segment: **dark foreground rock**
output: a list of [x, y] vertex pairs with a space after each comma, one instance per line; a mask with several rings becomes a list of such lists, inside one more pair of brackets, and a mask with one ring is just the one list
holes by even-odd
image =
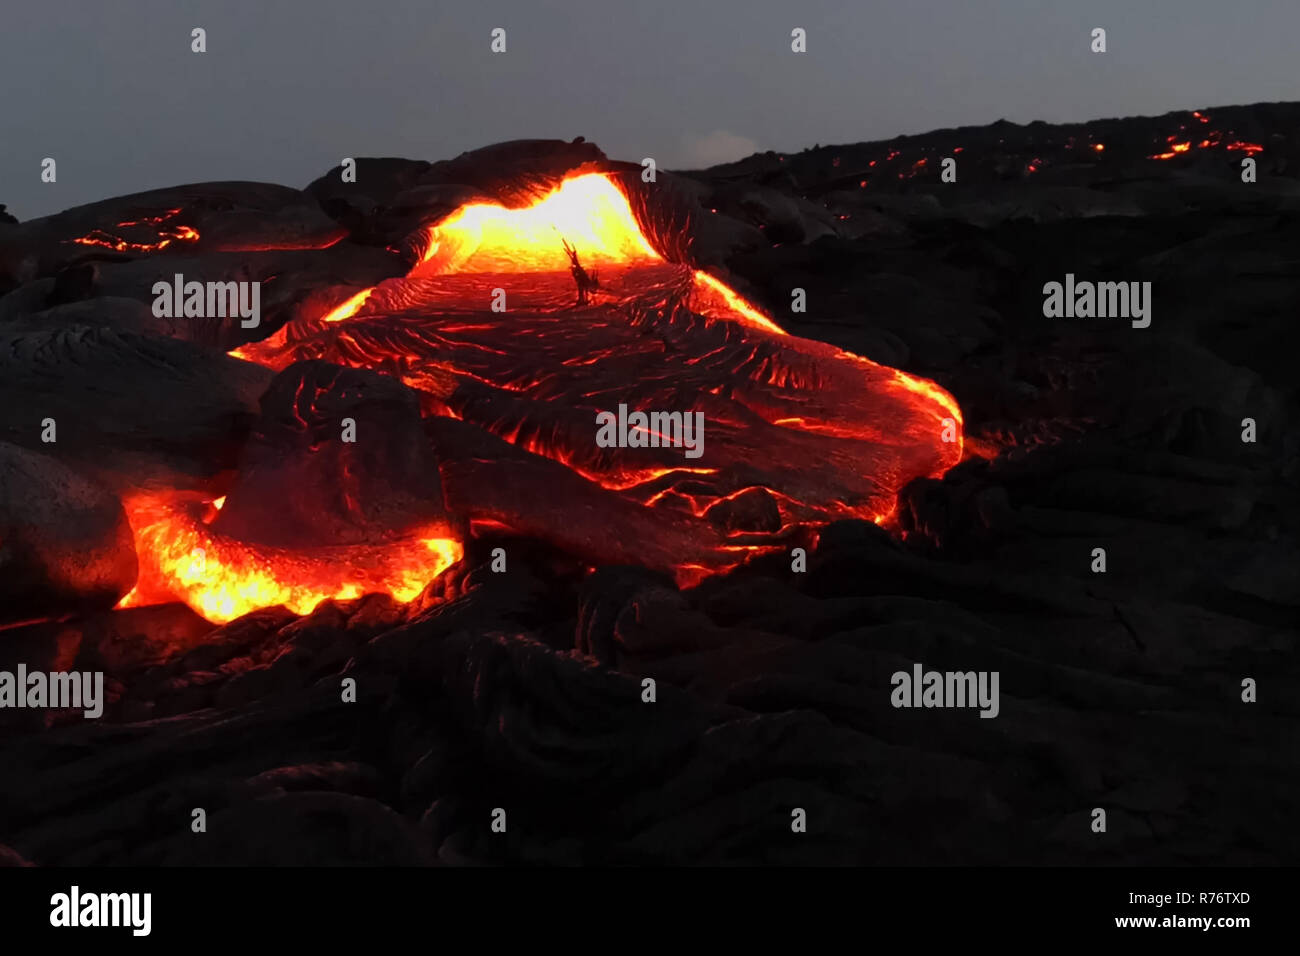
[[112, 607], [135, 583], [137, 567], [130, 527], [120, 501], [109, 491], [49, 457], [0, 442], [0, 623], [99, 607]]

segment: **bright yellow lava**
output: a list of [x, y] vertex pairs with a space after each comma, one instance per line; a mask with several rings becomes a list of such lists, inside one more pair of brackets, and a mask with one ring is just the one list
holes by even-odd
[[514, 210], [492, 202], [466, 205], [433, 228], [422, 261], [411, 275], [547, 271], [567, 271], [571, 264], [561, 240], [569, 242], [585, 268], [614, 264], [625, 265], [663, 261], [642, 233], [625, 195], [605, 175], [594, 173], [572, 177], [532, 205]]

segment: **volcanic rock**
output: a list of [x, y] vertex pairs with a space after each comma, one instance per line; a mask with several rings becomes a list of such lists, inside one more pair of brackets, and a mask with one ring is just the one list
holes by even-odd
[[432, 525], [446, 526], [437, 459], [421, 428], [419, 401], [414, 393], [392, 378], [369, 371], [345, 368], [321, 361], [306, 361], [291, 366], [275, 377], [261, 401], [261, 414], [242, 453], [237, 475], [213, 529], [226, 536], [279, 548], [370, 543]]
[[425, 429], [442, 462], [442, 476], [449, 510], [469, 518], [498, 522], [585, 560], [605, 564], [634, 564], [668, 573], [683, 563], [707, 565], [717, 562], [724, 537], [711, 523], [680, 513], [667, 520], [583, 477], [551, 459], [529, 453], [464, 423], [441, 416], [425, 419]]
[[[74, 326], [111, 329], [126, 332], [151, 335], [167, 338], [186, 338], [186, 319], [156, 318], [147, 304], [136, 299], [114, 296], [101, 296], [22, 314], [7, 321], [0, 319], [0, 336], [25, 332], [41, 332]], [[10, 294], [17, 296], [21, 289]]]
[[526, 139], [505, 142], [463, 153], [454, 159], [435, 163], [419, 177], [420, 185], [459, 185], [470, 186], [508, 206], [515, 206], [549, 192], [570, 173], [583, 167], [603, 161], [606, 155], [594, 144], [578, 140], [567, 142], [559, 140]]
[[49, 298], [56, 282], [51, 276], [24, 283], [0, 296], [0, 322], [7, 322], [31, 313], [43, 311], [51, 306]]
[[769, 240], [754, 224], [723, 214], [712, 204], [711, 187], [684, 176], [659, 171], [654, 182], [646, 183], [642, 178], [643, 167], [638, 164], [608, 161], [600, 165], [600, 169], [609, 173], [627, 198], [630, 206], [648, 240], [662, 256], [673, 262], [689, 262], [701, 267], [723, 267], [733, 256], [766, 247]]
[[120, 502], [110, 492], [53, 459], [7, 443], [0, 443], [0, 619], [10, 621], [112, 605], [134, 585], [137, 569], [130, 528]]
[[347, 232], [329, 218], [308, 194], [279, 185], [245, 182], [223, 182], [186, 185], [148, 191], [76, 207], [51, 216], [24, 222], [0, 234], [0, 279], [28, 281], [23, 258], [35, 255], [36, 276], [53, 275], [69, 264], [93, 258], [119, 259], [172, 254], [183, 249], [193, 252], [209, 252], [323, 248], [337, 242]]
[[422, 175], [430, 169], [432, 163], [398, 158], [355, 157], [356, 183], [344, 182], [342, 165], [335, 167], [309, 184], [304, 191], [310, 194], [325, 208], [335, 201], [352, 204], [358, 195], [366, 197], [373, 202], [386, 205], [399, 193], [416, 185]]
[[97, 290], [101, 296], [132, 298], [151, 307], [156, 297], [152, 290], [159, 280], [171, 285], [178, 273], [187, 282], [259, 282], [260, 318], [258, 326], [245, 328], [240, 316], [173, 317], [154, 321], [172, 330], [171, 336], [225, 351], [264, 338], [289, 321], [299, 318], [318, 318], [341, 300], [340, 287], [366, 287], [406, 272], [410, 264], [388, 250], [339, 244], [326, 249], [220, 252], [197, 255], [176, 254], [161, 258], [143, 258], [128, 262], [100, 263]]
[[[113, 488], [133, 487], [164, 478], [183, 487], [231, 467], [272, 372], [184, 342], [103, 328], [69, 326], [7, 335], [0, 350], [0, 439], [41, 451], [94, 475]], [[53, 419], [56, 441], [44, 442], [45, 419]]]

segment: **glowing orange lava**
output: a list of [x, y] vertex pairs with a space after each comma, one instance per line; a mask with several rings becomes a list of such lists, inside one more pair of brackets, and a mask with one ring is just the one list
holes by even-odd
[[[1262, 145], [1240, 141], [1223, 143], [1224, 134], [1220, 131], [1211, 131], [1207, 137], [1195, 144], [1195, 148], [1200, 150], [1213, 149], [1221, 146], [1228, 151], [1243, 151], [1251, 156], [1264, 150]], [[1148, 156], [1149, 159], [1167, 161], [1188, 153], [1193, 149], [1193, 144], [1190, 140], [1177, 142], [1179, 136], [1171, 135], [1166, 140], [1169, 147], [1166, 151]], [[1202, 123], [1208, 123], [1209, 119], [1198, 113], [1193, 114]]]
[[[400, 315], [382, 334], [401, 334], [402, 323], [423, 322], [421, 311], [408, 312], [411, 297], [429, 293], [453, 309], [483, 310], [496, 274], [526, 274], [556, 303], [536, 308], [577, 324], [570, 273], [600, 274], [594, 301], [633, 275], [645, 282], [678, 282], [687, 310], [715, 327], [718, 322], [739, 328], [738, 361], [754, 365], [733, 371], [743, 389], [776, 389], [774, 399], [754, 391], [750, 413], [774, 428], [773, 439], [795, 447], [807, 435], [829, 444], [846, 474], [869, 473], [873, 446], [887, 450], [899, 442], [931, 442], [935, 476], [961, 459], [961, 413], [954, 398], [937, 385], [821, 343], [795, 338], [714, 275], [669, 263], [648, 241], [623, 191], [606, 175], [593, 173], [573, 176], [529, 205], [513, 208], [493, 203], [468, 203], [428, 229], [423, 252], [407, 277], [355, 292], [319, 318], [232, 351], [231, 355], [278, 369], [297, 359], [319, 329], [330, 341], [312, 354], [359, 368], [412, 358], [414, 366], [403, 365], [402, 381], [441, 400], [419, 360], [524, 395], [536, 382], [482, 378], [492, 370], [456, 367], [456, 348], [504, 355], [511, 345], [495, 323], [454, 319], [436, 327], [442, 345], [432, 358], [404, 354], [397, 346], [367, 346], [377, 318]], [[417, 529], [401, 539], [356, 546], [287, 552], [224, 538], [209, 528], [222, 503], [155, 493], [126, 501], [141, 564], [140, 582], [121, 607], [180, 599], [211, 621], [224, 622], [256, 608], [280, 604], [304, 614], [324, 600], [380, 591], [407, 602], [462, 555], [462, 545], [443, 528]], [[516, 427], [489, 431], [531, 452], [561, 462], [585, 479], [647, 507], [685, 512], [698, 521], [712, 505], [739, 499], [751, 487], [725, 488], [714, 494], [698, 491], [701, 481], [726, 478], [709, 467], [629, 467], [625, 458], [608, 467]], [[801, 501], [773, 487], [761, 486], [778, 505], [783, 533], [797, 526], [815, 527], [838, 516], [886, 522], [891, 514], [880, 499]], [[738, 534], [721, 545], [716, 564], [683, 560], [676, 570], [679, 583], [687, 585], [776, 547]], [[907, 436], [894, 436], [858, 404], [861, 396], [882, 394], [911, 419]], [[609, 352], [582, 352], [581, 342], [561, 366], [573, 368], [613, 357]], [[788, 412], [799, 389], [811, 389], [811, 400], [798, 401], [795, 415]], [[955, 424], [956, 436], [939, 439], [949, 418]]]
[[361, 308], [373, 292], [373, 287], [362, 290], [351, 297], [322, 317], [322, 321], [327, 323], [341, 321], [351, 317]]
[[726, 317], [765, 331], [780, 335], [787, 335], [785, 331], [719, 280], [701, 270], [695, 270], [694, 277], [697, 293], [691, 306], [702, 314], [713, 315], [720, 304], [729, 313]]
[[122, 608], [181, 600], [210, 622], [223, 623], [260, 608], [282, 605], [299, 614], [308, 614], [325, 599], [349, 600], [373, 592], [384, 592], [403, 602], [414, 599], [428, 583], [461, 558], [463, 551], [460, 541], [417, 529], [401, 539], [358, 546], [345, 546], [289, 551], [256, 546], [219, 536], [207, 526], [225, 499], [205, 503], [170, 493], [129, 496], [124, 504], [133, 530], [140, 569], [136, 587], [117, 604]]
[[143, 253], [160, 251], [176, 241], [192, 242], [199, 238], [198, 231], [186, 225], [168, 223], [182, 212], [178, 207], [156, 216], [146, 217], [141, 220], [128, 220], [117, 223], [119, 228], [151, 226], [156, 228], [158, 237], [156, 242], [133, 242], [120, 236], [96, 229], [86, 235], [68, 241], [76, 244], [101, 247], [121, 252]]
[[511, 209], [490, 202], [466, 205], [433, 228], [420, 264], [410, 273], [413, 277], [456, 273], [569, 271], [570, 261], [561, 243], [561, 238], [568, 242], [585, 266], [627, 265], [660, 261], [661, 257], [644, 237], [625, 196], [604, 174], [592, 173], [573, 177], [529, 207]]

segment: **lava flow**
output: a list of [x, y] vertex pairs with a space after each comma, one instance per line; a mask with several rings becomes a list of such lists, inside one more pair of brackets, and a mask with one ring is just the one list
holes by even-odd
[[299, 614], [307, 614], [325, 599], [350, 599], [374, 592], [386, 593], [403, 602], [413, 599], [426, 585], [463, 556], [462, 546], [458, 540], [419, 531], [395, 541], [310, 549], [279, 549], [256, 546], [214, 533], [208, 526], [223, 499], [208, 502], [169, 493], [136, 495], [125, 502], [140, 559], [140, 572], [136, 586], [117, 606], [123, 608], [181, 600], [209, 621], [222, 624], [259, 608], [282, 605]]
[[[937, 385], [821, 343], [792, 336], [718, 278], [658, 253], [618, 184], [603, 173], [576, 174], [520, 209], [488, 202], [465, 205], [429, 229], [423, 253], [408, 275], [357, 291], [320, 318], [292, 322], [267, 339], [230, 353], [279, 371], [305, 359], [388, 373], [416, 391], [437, 458], [447, 511], [481, 527], [504, 528], [546, 539], [594, 564], [634, 562], [673, 573], [683, 586], [737, 566], [755, 554], [783, 548], [837, 517], [887, 521], [902, 487], [916, 477], [938, 477], [962, 458], [961, 412], [953, 398]], [[380, 590], [406, 601], [460, 556], [460, 543], [441, 531], [356, 546], [344, 553], [278, 551], [221, 536], [198, 516], [201, 507], [153, 497], [127, 503], [142, 567], [141, 585], [124, 604], [179, 597], [211, 620], [225, 620], [257, 607], [281, 603], [304, 613], [324, 599]], [[620, 409], [702, 416], [699, 456], [636, 425], [616, 448], [597, 442], [596, 415]]]
[[[1224, 132], [1215, 130], [1210, 132], [1202, 139], [1195, 141], [1195, 137], [1181, 140], [1178, 134], [1166, 136], [1167, 150], [1148, 156], [1148, 159], [1167, 161], [1188, 153], [1194, 148], [1198, 150], [1209, 150], [1221, 147], [1227, 151], [1244, 152], [1248, 157], [1264, 151], [1264, 147], [1259, 144], [1236, 140], [1227, 141]], [[1210, 123], [1210, 118], [1197, 112], [1193, 114], [1201, 124]], [[1233, 134], [1229, 129], [1227, 136]], [[1181, 130], [1187, 130], [1184, 125]]]

